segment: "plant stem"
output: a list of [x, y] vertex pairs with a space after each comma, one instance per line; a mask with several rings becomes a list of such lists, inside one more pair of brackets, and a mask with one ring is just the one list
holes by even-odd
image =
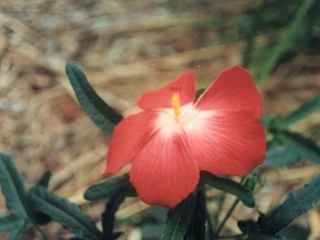
[[219, 237], [219, 235], [221, 232], [225, 224], [230, 217], [233, 212], [240, 201], [239, 199], [236, 199], [229, 210], [228, 211], [220, 224], [217, 229], [215, 235], [217, 237]]

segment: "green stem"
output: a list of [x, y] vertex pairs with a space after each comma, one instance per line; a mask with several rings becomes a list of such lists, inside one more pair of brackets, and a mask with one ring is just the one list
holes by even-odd
[[220, 224], [217, 229], [215, 235], [217, 237], [219, 237], [219, 235], [221, 232], [225, 224], [230, 217], [233, 212], [239, 203], [241, 201], [238, 199], [236, 199], [229, 210], [228, 211]]

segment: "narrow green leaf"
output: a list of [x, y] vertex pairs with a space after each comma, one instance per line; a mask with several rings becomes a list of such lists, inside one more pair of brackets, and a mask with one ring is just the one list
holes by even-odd
[[17, 223], [16, 228], [12, 229], [12, 230], [9, 235], [9, 240], [23, 240], [24, 238], [24, 233], [25, 233], [30, 230], [33, 225], [33, 224], [27, 221], [22, 221], [24, 220], [20, 221], [20, 224], [18, 224]]
[[292, 132], [288, 131], [281, 131], [277, 133], [276, 137], [286, 145], [290, 147], [292, 151], [296, 151], [299, 157], [299, 159], [306, 159], [318, 164], [320, 163], [320, 147], [314, 142], [312, 140], [305, 137], [297, 133]]
[[27, 194], [24, 187], [22, 178], [15, 167], [9, 156], [4, 154], [0, 154], [0, 182], [1, 190], [4, 195], [6, 201], [6, 205], [9, 211], [13, 214], [22, 218], [26, 219], [28, 218], [28, 214], [26, 209], [28, 209], [27, 200]]
[[301, 5], [296, 13], [295, 17], [291, 24], [287, 28], [287, 29], [281, 36], [274, 47], [270, 49], [266, 49], [268, 55], [265, 59], [264, 63], [260, 66], [257, 78], [258, 82], [263, 82], [267, 78], [278, 62], [280, 58], [290, 50], [296, 43], [301, 35], [304, 34], [304, 24], [308, 13], [311, 8], [316, 1], [314, 0], [305, 0], [301, 1]]
[[195, 206], [196, 206], [196, 198], [195, 194], [193, 194], [190, 196], [176, 207], [174, 209], [170, 209], [169, 213], [168, 214], [167, 220], [164, 231], [161, 237], [161, 240], [183, 240], [191, 224]]
[[317, 110], [320, 110], [320, 96], [317, 96], [306, 102], [301, 106], [295, 110], [284, 117], [279, 119], [279, 124], [278, 122], [279, 127], [286, 128], [287, 128], [291, 125], [301, 120], [302, 120], [308, 115], [312, 113]]
[[[48, 224], [52, 220], [50, 216], [48, 214], [38, 210], [37, 207], [38, 206], [32, 206], [31, 211], [31, 215], [30, 213], [33, 223], [37, 225], [44, 225]], [[31, 198], [31, 196], [33, 193], [39, 187], [41, 187], [38, 185], [36, 185], [32, 187], [28, 193], [29, 198]]]
[[[290, 239], [284, 236], [271, 236], [259, 233], [255, 234], [252, 234], [248, 236], [247, 240], [288, 240]], [[292, 240], [291, 238], [290, 240]]]
[[186, 235], [185, 240], [205, 240], [206, 236], [206, 226], [208, 214], [207, 212], [205, 195], [204, 191], [200, 190], [199, 190], [195, 193], [196, 195], [196, 201], [193, 214], [191, 221], [191, 223]]
[[[46, 214], [39, 211], [35, 208], [32, 208], [31, 215], [32, 213], [31, 219], [32, 217], [33, 222], [38, 225], [43, 225], [48, 224], [51, 220], [51, 218]], [[28, 195], [28, 196], [32, 195], [32, 192], [38, 187], [43, 187], [47, 189], [48, 189], [50, 180], [52, 175], [53, 174], [49, 171], [46, 171], [40, 178], [36, 184], [29, 190]]]
[[279, 233], [276, 235], [284, 237], [289, 240], [306, 240], [310, 239], [310, 230], [308, 226], [306, 226], [298, 224], [293, 224], [288, 227], [284, 229]]
[[117, 192], [112, 195], [106, 205], [104, 213], [102, 215], [103, 236], [103, 239], [107, 239], [112, 240], [116, 239], [114, 235], [115, 233], [113, 232], [114, 228], [115, 220], [115, 215], [122, 202], [123, 202], [125, 198], [125, 194], [121, 190]]
[[231, 194], [236, 196], [241, 202], [248, 207], [254, 207], [255, 205], [255, 201], [253, 197], [251, 192], [239, 183], [233, 181], [229, 179], [218, 177], [204, 171], [201, 175], [201, 182], [213, 187]]
[[24, 231], [24, 229], [20, 228], [15, 228], [14, 230], [10, 232], [9, 236], [9, 240], [20, 240], [20, 239], [22, 240], [22, 236]]
[[251, 220], [239, 220], [237, 223], [238, 227], [241, 231], [242, 233], [249, 234], [255, 234], [260, 232], [260, 228], [258, 224], [255, 221]]
[[9, 216], [0, 217], [0, 232], [4, 232], [7, 233], [12, 231], [13, 230], [21, 227], [21, 225], [23, 225], [24, 220], [13, 215], [9, 215]]
[[66, 73], [79, 101], [83, 108], [87, 113], [96, 125], [98, 127], [102, 129], [105, 134], [110, 134], [113, 130], [114, 125], [118, 123], [123, 117], [99, 97], [88, 81], [84, 73], [79, 67], [74, 64], [66, 64]]
[[52, 176], [52, 173], [50, 171], [46, 171], [40, 178], [36, 184], [36, 186], [41, 186], [47, 188], [48, 188], [50, 180]]
[[89, 200], [90, 201], [94, 201], [106, 199], [110, 198], [112, 195], [119, 191], [119, 189], [125, 193], [129, 196], [131, 196], [135, 195], [135, 192], [132, 186], [129, 182], [129, 176], [127, 175], [122, 175], [124, 176], [117, 177], [113, 177], [102, 182], [92, 186], [87, 189], [84, 195], [85, 199]]
[[36, 209], [49, 216], [75, 234], [77, 237], [92, 240], [97, 239], [101, 239], [101, 234], [96, 227], [94, 221], [86, 215], [80, 211], [80, 208], [66, 199], [64, 199], [48, 191], [42, 187], [36, 187], [30, 196], [30, 200], [36, 208]]
[[159, 238], [159, 233], [163, 232], [164, 226], [164, 224], [154, 223], [142, 223], [140, 229], [142, 234], [142, 238], [140, 239], [154, 240], [158, 240]]
[[282, 146], [280, 147], [274, 147], [268, 150], [265, 162], [264, 162], [263, 166], [272, 167], [279, 167], [277, 168], [283, 167], [287, 167], [295, 163], [300, 160], [300, 156], [299, 153], [295, 147], [291, 146]]
[[271, 234], [275, 234], [286, 227], [296, 218], [300, 216], [318, 205], [320, 200], [320, 176], [318, 176], [305, 185], [299, 189], [289, 193], [287, 198], [282, 204], [271, 211], [268, 215], [260, 217], [258, 221], [260, 227], [263, 232]]

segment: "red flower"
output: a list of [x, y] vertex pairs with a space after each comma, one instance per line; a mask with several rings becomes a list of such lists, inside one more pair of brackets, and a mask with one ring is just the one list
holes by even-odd
[[175, 206], [189, 195], [195, 188], [199, 179], [199, 171], [204, 170], [216, 175], [245, 176], [264, 160], [266, 147], [263, 127], [260, 120], [262, 112], [261, 97], [254, 84], [249, 73], [243, 68], [236, 66], [222, 72], [216, 81], [195, 101], [196, 88], [195, 78], [192, 72], [188, 70], [182, 73], [175, 81], [160, 89], [146, 93], [138, 100], [138, 106], [144, 110], [129, 116], [120, 122], [113, 133], [107, 158], [106, 174], [117, 172], [125, 165], [132, 161], [133, 165], [130, 171], [130, 180], [144, 202], [151, 204], [158, 204], [171, 207]]

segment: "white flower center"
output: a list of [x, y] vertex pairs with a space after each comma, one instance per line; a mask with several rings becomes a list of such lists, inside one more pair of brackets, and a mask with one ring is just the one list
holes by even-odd
[[169, 137], [175, 134], [179, 134], [183, 131], [188, 132], [186, 133], [192, 132], [194, 133], [205, 129], [208, 117], [212, 116], [213, 111], [205, 111], [196, 109], [193, 104], [189, 104], [182, 106], [179, 110], [179, 116], [177, 116], [175, 108], [166, 108], [161, 111], [156, 121], [156, 127], [160, 129], [160, 133], [167, 137]]

